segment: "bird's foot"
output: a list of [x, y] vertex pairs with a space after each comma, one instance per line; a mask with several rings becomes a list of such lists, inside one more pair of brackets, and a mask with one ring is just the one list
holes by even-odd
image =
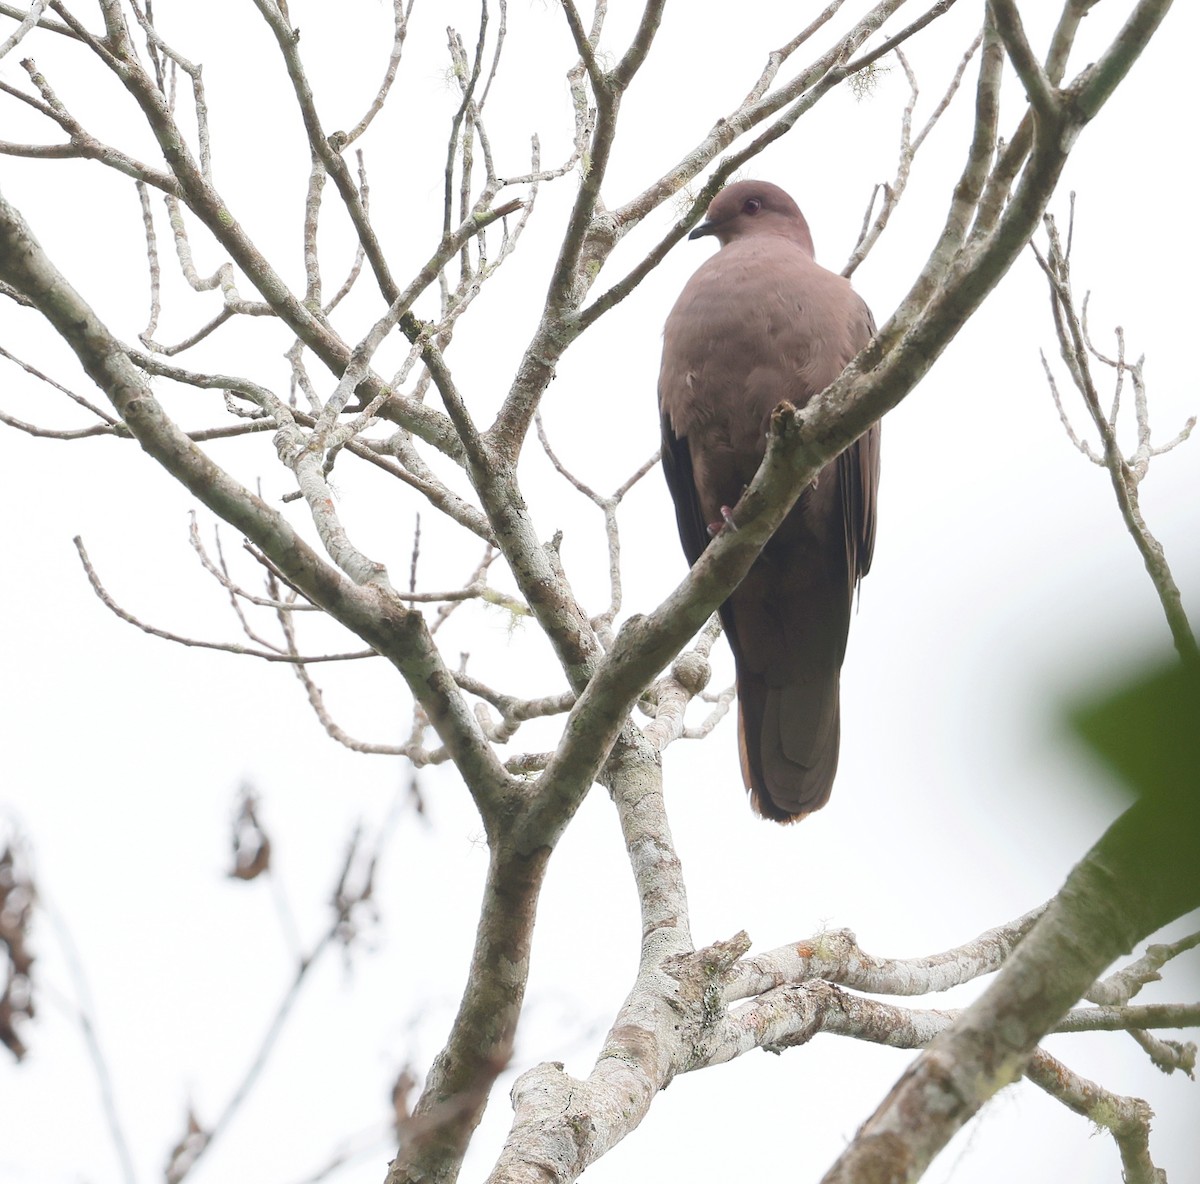
[[735, 531], [738, 529], [736, 524], [733, 519], [733, 509], [725, 505], [720, 506], [721, 521], [714, 522], [708, 524], [707, 529], [709, 536], [714, 538], [725, 528]]

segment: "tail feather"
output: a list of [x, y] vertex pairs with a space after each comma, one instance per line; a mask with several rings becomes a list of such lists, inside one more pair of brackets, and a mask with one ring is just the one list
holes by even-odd
[[[835, 672], [831, 686], [826, 686], [823, 707], [818, 711], [805, 710], [800, 714], [787, 710], [789, 700], [797, 702], [792, 687], [768, 688], [760, 677], [738, 678], [738, 737], [743, 778], [755, 811], [763, 817], [780, 822], [794, 822], [827, 804], [838, 765], [840, 741], [840, 711], [838, 699], [838, 680]], [[794, 743], [798, 733], [812, 734], [814, 716], [821, 722], [814, 739], [800, 747]], [[802, 696], [802, 702], [811, 702], [812, 694]]]

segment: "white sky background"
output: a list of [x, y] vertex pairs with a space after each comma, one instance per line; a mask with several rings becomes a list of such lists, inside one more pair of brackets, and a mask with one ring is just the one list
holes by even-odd
[[[44, 899], [68, 927], [83, 963], [140, 1180], [158, 1179], [190, 1098], [206, 1123], [222, 1109], [294, 968], [268, 885], [224, 880], [232, 802], [242, 780], [260, 790], [280, 882], [306, 941], [316, 935], [353, 822], [391, 826], [376, 892], [382, 922], [345, 966], [334, 956], [318, 968], [264, 1078], [195, 1180], [299, 1182], [384, 1116], [391, 1079], [406, 1060], [423, 1071], [443, 1040], [463, 983], [485, 858], [480, 824], [451, 769], [420, 773], [430, 824], [396, 807], [411, 774], [397, 759], [354, 756], [325, 737], [286, 668], [169, 645], [114, 619], [89, 590], [70, 541], [79, 532], [114, 596], [147, 621], [202, 638], [240, 640], [220, 589], [199, 570], [186, 541], [190, 498], [129, 442], [35, 440], [0, 430], [0, 486], [4, 499], [0, 810], [29, 846]], [[703, 744], [675, 744], [665, 756], [668, 806], [688, 881], [697, 943], [748, 930], [760, 950], [845, 925], [875, 954], [910, 957], [950, 947], [1043, 901], [1121, 808], [1121, 795], [1061, 732], [1061, 707], [1170, 645], [1167, 629], [1104, 475], [1069, 447], [1040, 372], [1037, 347], [1055, 353], [1043, 279], [1026, 255], [919, 388], [885, 423], [879, 538], [844, 667], [842, 765], [830, 807], [793, 829], [753, 818], [739, 780], [732, 718]], [[1169, 439], [1200, 403], [1187, 355], [1194, 329], [1193, 80], [1179, 53], [1200, 39], [1200, 13], [1182, 3], [1075, 152], [1054, 210], [1079, 191], [1073, 275], [1101, 344], [1119, 322], [1146, 364], [1157, 440]], [[588, 1173], [588, 1180], [818, 1179], [911, 1055], [821, 1036], [808, 1047], [678, 1078], [634, 1135]], [[635, 969], [640, 925], [611, 804], [600, 789], [587, 799], [550, 864], [514, 1072], [549, 1058], [585, 1075]], [[205, 71], [219, 190], [277, 268], [302, 286], [300, 223], [308, 156], [275, 45], [250, 4], [158, 5], [163, 34]], [[745, 93], [764, 61], [818, 6], [671, 4], [653, 54], [627, 99], [605, 199], [616, 206], [669, 166]], [[713, 246], [686, 244], [566, 355], [543, 411], [561, 458], [595, 488], [611, 491], [658, 445], [654, 393], [661, 324], [680, 286]], [[24, 1065], [0, 1061], [0, 1182], [49, 1184], [120, 1179], [82, 1042], [59, 1002], [77, 994], [58, 936], [43, 916], [34, 935], [41, 1011]], [[457, 99], [446, 83], [445, 24], [475, 44], [475, 3], [419, 0], [392, 107], [366, 141], [374, 218], [399, 277], [427, 258], [440, 224], [442, 136]], [[0, 183], [62, 269], [122, 338], [135, 339], [149, 307], [139, 210], [131, 185], [93, 163], [0, 160]], [[905, 83], [895, 69], [861, 103], [837, 90], [746, 172], [786, 186], [808, 215], [821, 261], [837, 270], [852, 246], [873, 184], [891, 178]], [[1001, 1094], [929, 1172], [930, 1181], [1115, 1181], [1121, 1172], [1113, 1143], [1024, 1083]], [[477, 419], [487, 424], [534, 324], [574, 179], [546, 187], [526, 240], [462, 324], [450, 361]], [[565, 157], [571, 124], [563, 76], [574, 57], [556, 4], [510, 0], [508, 48], [489, 113], [500, 173], [525, 171], [528, 134], [538, 131], [547, 163]], [[390, 6], [373, 0], [333, 6], [291, 1], [327, 130], [355, 123], [374, 91], [390, 44]], [[905, 291], [939, 227], [969, 128], [969, 92], [925, 146], [904, 204], [855, 282], [882, 324]], [[1127, 1036], [1051, 1039], [1071, 1067], [1154, 1107], [1156, 1160], [1175, 1184], [1200, 1179], [1194, 1153], [1197, 1085], [1158, 1073]], [[1195, 617], [1200, 579], [1200, 441], [1153, 462], [1142, 503]], [[626, 613], [650, 609], [685, 573], [665, 486], [655, 471], [629, 497], [622, 515]], [[510, 634], [501, 612], [465, 607], [441, 635], [450, 658], [469, 648], [476, 675], [522, 693], [551, 693], [564, 685], [532, 627]], [[526, 451], [527, 495], [542, 536], [564, 530], [563, 559], [593, 612], [606, 602], [599, 516], [550, 472], [534, 441]], [[87, 127], [157, 161], [126, 96], [59, 38], [35, 37], [22, 45]], [[408, 491], [341, 462], [335, 476], [343, 516], [357, 543], [406, 581], [417, 501]], [[339, 722], [356, 737], [394, 744], [408, 724], [408, 695], [379, 662], [317, 673]], [[242, 373], [286, 392], [285, 333], [258, 320], [224, 328], [182, 362]], [[912, 49], [927, 114], [978, 24], [979, 4], [966, 0]], [[0, 343], [87, 394], [86, 380], [35, 315], [0, 305]], [[454, 586], [474, 567], [479, 550], [422, 513], [421, 587]], [[159, 197], [154, 200], [165, 279], [162, 342], [184, 337], [220, 307], [181, 289]], [[0, 408], [61, 428], [85, 422], [73, 407], [3, 363]], [[216, 457], [274, 501], [290, 487], [266, 435], [213, 447]], [[508, 1129], [507, 1074], [497, 1089], [462, 1178], [482, 1178]], [[324, 264], [334, 291], [352, 249], [329, 184]], [[1194, 954], [1142, 995], [1147, 1002], [1196, 998], [1200, 963]], [[187, 428], [221, 422], [218, 401], [157, 386]], [[56, 141], [61, 137], [9, 103], [0, 106], [0, 139]], [[622, 244], [598, 291], [659, 238], [670, 210]], [[1104, 3], [1089, 17], [1075, 62], [1089, 61], [1124, 7]], [[339, 323], [351, 336], [378, 313], [367, 275]], [[613, 2], [604, 44], [619, 53], [640, 6]], [[381, 1143], [335, 1179], [378, 1182], [390, 1151]], [[311, 647], [349, 648], [332, 630], [301, 622]], [[222, 259], [199, 230], [193, 240], [202, 274]], [[548, 747], [552, 732], [529, 727], [518, 748]], [[27, 78], [11, 55], [0, 77], [17, 86]], [[715, 684], [732, 674], [721, 642]]]

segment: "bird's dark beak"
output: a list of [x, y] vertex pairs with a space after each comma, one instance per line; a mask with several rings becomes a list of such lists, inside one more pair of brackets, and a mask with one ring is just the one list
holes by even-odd
[[688, 237], [689, 241], [713, 234], [717, 228], [717, 224], [710, 220], [705, 220], [699, 224], [689, 233]]

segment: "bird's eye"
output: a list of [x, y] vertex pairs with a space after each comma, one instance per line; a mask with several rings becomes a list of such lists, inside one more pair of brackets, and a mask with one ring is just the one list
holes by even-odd
[[762, 207], [762, 203], [760, 199], [756, 198], [750, 198], [743, 204], [743, 212], [749, 215], [754, 215], [758, 213]]

